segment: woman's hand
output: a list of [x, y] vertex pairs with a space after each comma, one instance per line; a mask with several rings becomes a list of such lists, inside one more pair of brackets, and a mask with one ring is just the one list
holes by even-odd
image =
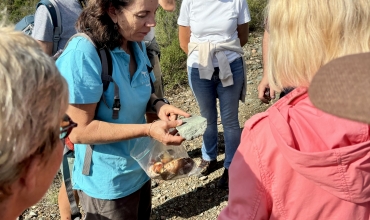
[[180, 109], [168, 104], [166, 104], [163, 102], [158, 102], [156, 106], [157, 112], [158, 112], [158, 116], [161, 120], [168, 121], [172, 121], [176, 120], [178, 115], [181, 115], [187, 118], [191, 116], [191, 115], [187, 113]]
[[269, 88], [268, 79], [265, 73], [261, 81], [258, 86], [258, 98], [264, 103], [268, 104], [270, 100], [275, 98], [275, 91]]
[[147, 135], [157, 140], [166, 145], [179, 145], [185, 140], [184, 138], [180, 136], [175, 136], [177, 135], [172, 132], [171, 133], [171, 128], [175, 128], [178, 126], [182, 124], [182, 120], [166, 121], [159, 120], [154, 122], [150, 124], [148, 124], [148, 130]]

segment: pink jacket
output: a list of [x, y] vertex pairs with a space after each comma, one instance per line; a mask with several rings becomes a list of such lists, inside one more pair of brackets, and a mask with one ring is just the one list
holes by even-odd
[[223, 220], [267, 219], [328, 220], [349, 220], [370, 219], [370, 147], [369, 126], [330, 115], [319, 110], [313, 106], [309, 99], [305, 88], [297, 88], [272, 106], [265, 112], [256, 115], [246, 122], [240, 145], [231, 164], [229, 174], [229, 198], [228, 205], [221, 213], [218, 219]]

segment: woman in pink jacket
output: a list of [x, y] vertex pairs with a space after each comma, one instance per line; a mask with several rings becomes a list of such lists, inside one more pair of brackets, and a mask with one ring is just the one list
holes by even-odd
[[[307, 94], [307, 89], [313, 76], [320, 67], [331, 60], [349, 54], [370, 51], [370, 0], [294, 0], [270, 0], [267, 10], [269, 34], [268, 67], [269, 86], [278, 91], [287, 87], [297, 88], [277, 102], [265, 112], [256, 115], [246, 122], [239, 147], [230, 166], [229, 205], [218, 215], [221, 220], [233, 219], [237, 220], [246, 219], [315, 219], [370, 219], [370, 125], [354, 122], [324, 113], [313, 106]], [[339, 96], [345, 91], [337, 91]], [[325, 94], [321, 95], [325, 100]]]

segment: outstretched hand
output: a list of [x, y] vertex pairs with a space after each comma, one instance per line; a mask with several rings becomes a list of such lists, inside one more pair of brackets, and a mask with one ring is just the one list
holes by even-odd
[[179, 136], [176, 135], [177, 132], [171, 132], [171, 128], [174, 128], [182, 124], [182, 120], [166, 121], [163, 120], [159, 120], [149, 124], [148, 136], [149, 136], [157, 140], [166, 145], [179, 145], [185, 140], [183, 137]]
[[265, 73], [261, 81], [258, 86], [258, 98], [264, 103], [268, 104], [270, 101], [270, 100], [275, 98], [275, 92], [274, 90], [269, 88], [268, 79]]
[[170, 105], [163, 103], [162, 105], [158, 107], [159, 111], [158, 112], [158, 116], [161, 120], [166, 121], [173, 121], [177, 119], [178, 115], [181, 115], [187, 118], [191, 116], [191, 115], [182, 110], [171, 105]]

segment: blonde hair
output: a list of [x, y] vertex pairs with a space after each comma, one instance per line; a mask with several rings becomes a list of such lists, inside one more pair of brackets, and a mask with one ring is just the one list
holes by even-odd
[[42, 51], [36, 41], [20, 32], [14, 31], [12, 27], [5, 27], [3, 22], [0, 27], [0, 121], [0, 201], [10, 194], [9, 187], [19, 176], [22, 171], [27, 165], [26, 161], [34, 155], [41, 155], [46, 158], [54, 149], [59, 138], [60, 128], [60, 123], [68, 105], [68, 90], [67, 83], [57, 70], [53, 60]]
[[268, 19], [267, 22], [269, 34], [268, 65], [267, 71], [269, 80], [269, 86], [278, 91], [287, 87], [297, 87], [301, 86], [308, 87], [312, 78], [320, 67], [335, 58], [350, 54], [370, 51], [370, 0], [270, 0], [266, 10]]

